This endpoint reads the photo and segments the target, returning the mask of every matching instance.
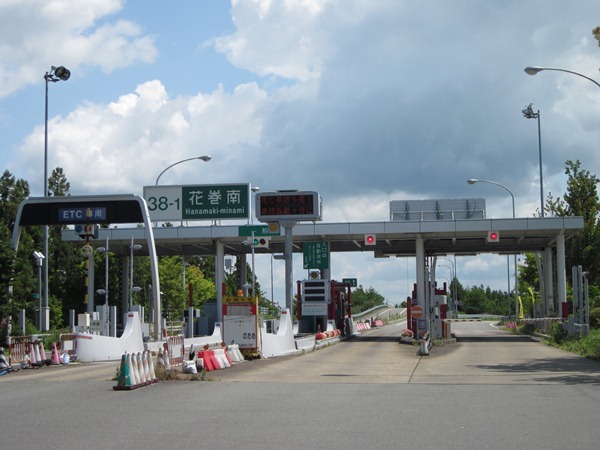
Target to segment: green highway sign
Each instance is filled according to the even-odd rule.
[[[327,242],[305,242],[303,245],[303,265],[304,269],[325,269],[329,268],[329,247]]]
[[[357,279],[355,278],[343,278],[342,281],[344,284],[348,284],[351,287],[357,287]]]
[[[259,225],[238,226],[238,237],[248,237],[255,236],[253,237],[280,235],[280,230],[279,226],[276,222],[275,224]]]
[[[202,186],[182,186],[182,216],[184,220],[239,219],[248,217],[249,213],[248,205],[249,193],[248,185],[206,185]]]
[[[208,185],[159,186],[144,186],[144,196],[152,221],[214,220],[241,219],[246,219],[250,217],[250,184]]]

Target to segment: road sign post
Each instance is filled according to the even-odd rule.
[[[420,318],[423,316],[424,312],[423,308],[419,305],[415,305],[411,307],[411,316],[416,319]]]
[[[342,281],[342,283],[349,285],[351,287],[357,287],[357,278],[343,278]]]
[[[327,242],[322,242],[307,242],[303,244],[303,269],[329,269],[329,247]]]

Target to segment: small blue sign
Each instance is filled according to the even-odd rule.
[[[80,207],[78,208],[59,208],[58,213],[58,222],[71,223],[76,223],[100,221],[106,220],[106,207],[96,207],[90,208]]]

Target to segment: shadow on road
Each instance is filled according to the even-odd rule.
[[[393,342],[400,343],[400,336],[388,336],[366,335],[362,335],[360,336],[356,336],[346,341],[351,343],[354,342]]]
[[[500,372],[517,374],[519,373],[532,375],[532,379],[540,381],[550,381],[565,384],[589,384],[600,385],[600,363],[595,361],[582,358],[566,357],[562,358],[540,359],[525,363],[482,365],[471,365],[473,367],[494,372]],[[556,376],[551,375],[547,375],[542,378],[535,378],[536,373],[542,373],[547,374],[556,373]]]
[[[504,335],[500,336],[468,336],[464,337],[456,336],[457,342],[471,343],[482,342],[480,343],[490,342],[488,343],[497,342],[504,342],[508,343],[513,342],[533,342],[534,340],[528,336],[516,335]]]

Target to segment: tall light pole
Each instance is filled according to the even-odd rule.
[[[541,217],[544,217],[544,207],[543,184],[542,154],[541,137],[540,111],[534,112],[532,106],[532,102],[527,106],[522,111],[523,116],[528,119],[537,119],[538,127],[538,136],[539,158],[540,184],[540,211]]]
[[[129,307],[129,311],[132,311],[133,301],[134,286],[133,283],[133,252],[141,249],[143,247],[138,244],[134,244],[134,239],[132,235],[131,239],[130,250],[130,278]]]
[[[49,194],[48,189],[48,88],[49,82],[67,81],[71,75],[70,71],[63,66],[51,66],[50,71],[46,72],[44,76],[45,82],[45,120],[44,143],[44,169],[43,196],[47,198]],[[49,230],[48,225],[44,225],[44,258],[43,262],[44,270],[44,308],[43,323],[39,323],[41,331],[47,331],[49,328],[47,313],[48,309],[48,296],[49,292],[48,285],[49,277],[48,272],[49,260],[48,256],[49,250]]]
[[[556,71],[563,72],[575,75],[581,77],[590,81],[596,85],[596,86],[600,87],[600,83],[593,79],[587,76],[577,72],[565,69],[558,68],[554,68],[535,66],[527,66],[524,70],[527,74],[532,76],[542,71]],[[532,103],[522,111],[526,118],[538,118],[538,136],[540,156],[540,188],[542,191],[542,181],[541,146],[540,117],[539,110],[535,114],[532,109]],[[542,199],[542,203],[541,216],[544,217],[543,198]]]
[[[158,185],[160,177],[168,170],[173,167],[177,165],[188,161],[197,160],[201,160],[205,162],[211,161],[212,157],[208,155],[202,155],[204,156],[200,156],[186,159],[178,161],[170,165],[163,170],[157,177],[155,185]]]
[[[512,210],[513,220],[515,217],[515,203],[514,196],[512,192],[509,188],[504,185],[494,181],[474,179],[467,179],[468,184],[472,185],[479,182],[484,183],[492,184],[500,187],[504,189],[511,195],[512,203]],[[514,263],[515,273],[514,286],[515,308],[515,319],[518,319],[519,314],[518,313],[519,306],[518,295],[518,275],[517,256],[515,253],[514,258]],[[507,254],[507,265],[509,265],[509,257]],[[507,279],[510,279],[509,275]]]
[[[457,281],[456,266],[455,262],[445,257],[437,257],[437,259],[439,259],[447,261],[452,265],[452,274],[453,278],[452,289],[452,307],[453,307],[451,312],[454,313],[456,309],[457,305]]]
[[[105,254],[105,286],[103,294],[105,298],[105,307],[108,307],[109,285],[109,239],[107,235],[105,242],[105,247],[97,247],[97,251]]]
[[[38,308],[39,306],[38,317],[39,320],[38,324],[40,331],[42,328],[42,272],[42,267],[44,258],[45,258],[43,254],[37,251],[33,251],[33,255],[36,260],[37,265],[38,269]]]
[[[254,214],[255,204],[255,197],[253,194],[250,200],[250,223],[253,224],[254,222],[254,218],[255,212]],[[260,188],[256,186],[252,186],[251,188],[251,192],[253,193],[257,193],[260,189]]]

